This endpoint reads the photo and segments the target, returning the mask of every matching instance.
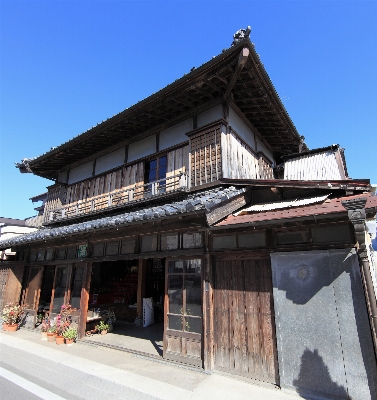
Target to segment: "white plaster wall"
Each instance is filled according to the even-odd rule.
[[[186,133],[190,132],[193,128],[193,119],[191,118],[180,123],[161,131],[159,138],[159,150],[163,150],[170,147],[188,140]]]
[[[32,232],[36,230],[36,228],[34,228],[26,226],[21,226],[7,225],[5,226],[0,228],[0,230],[1,240],[8,239],[14,236],[27,233]]]
[[[254,134],[250,128],[246,125],[240,116],[230,107],[229,108],[229,124],[246,143],[254,150],[256,150],[255,147]]]
[[[38,229],[31,227],[25,226],[19,227],[21,226],[17,226],[5,225],[7,226],[0,227],[0,240],[8,240],[14,237],[24,234],[36,231]],[[1,253],[4,253],[6,255],[13,255],[17,253],[11,251],[11,248],[8,249],[6,249],[0,253],[0,260],[3,256],[2,257]]]
[[[219,119],[223,118],[222,106],[220,104],[201,113],[197,115],[197,126],[200,127],[205,125],[213,121],[219,120]]]
[[[128,157],[127,162],[131,162],[140,158],[147,156],[156,152],[156,135],[153,135],[146,138],[133,143],[129,145],[128,152]]]
[[[273,154],[272,154],[258,137],[256,138],[257,142],[257,150],[258,152],[262,152],[267,158],[273,162],[274,162]]]
[[[67,179],[67,171],[63,171],[58,174],[58,178],[57,181],[62,183],[66,183]]]
[[[99,174],[117,167],[123,165],[125,158],[125,148],[123,147],[111,153],[110,153],[96,159],[95,171],[95,175]]]
[[[93,168],[93,164],[94,160],[84,164],[77,167],[73,168],[70,170],[68,184],[71,184],[82,180],[88,178],[92,176]]]

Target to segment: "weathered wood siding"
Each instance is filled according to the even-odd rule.
[[[271,383],[278,384],[278,373],[272,290],[272,282],[270,258],[262,259],[228,260],[217,259],[215,263],[214,276],[214,360],[215,368],[239,375]]]
[[[18,265],[16,266],[0,267],[0,309],[2,309],[5,304],[9,302],[18,302],[20,297],[21,291],[21,286],[23,271],[23,266]]]
[[[48,193],[44,209],[43,221],[46,222],[49,220],[50,216],[50,212],[56,209],[61,207],[65,200],[66,194],[65,187],[62,185],[59,184],[51,186],[48,189]]]
[[[242,141],[233,131],[228,134],[224,133],[222,135],[222,141],[223,169],[223,177],[237,179],[260,179],[258,157],[249,146]]]
[[[122,184],[121,189],[126,190],[131,190],[135,188],[134,192],[131,191],[130,194],[129,200],[136,199],[140,198],[143,194],[143,189],[141,186],[144,182],[144,162],[139,162],[139,163],[128,166],[123,167],[123,173]]]
[[[185,146],[171,151],[167,155],[166,190],[171,191],[183,186],[187,186],[187,182],[182,182],[182,179],[187,180],[186,175],[180,177],[175,175],[189,171],[189,146]]]
[[[190,149],[191,175],[191,187],[198,186],[218,180],[222,175],[221,139],[221,133],[224,129],[224,125],[220,123],[209,127],[206,129],[195,134],[190,137],[191,151]]]
[[[74,213],[76,206],[82,207],[81,204],[87,200],[93,200],[90,202],[86,202],[85,209],[80,212],[87,212],[99,210],[108,207],[108,197],[103,195],[113,193],[115,197],[113,199],[113,204],[117,203],[116,195],[119,190],[130,189],[135,189],[130,195],[134,198],[138,196],[138,192],[143,190],[137,186],[144,184],[144,163],[142,162],[126,167],[123,167],[105,174],[73,184],[68,186],[63,204],[72,206],[67,209],[67,213]]]
[[[269,162],[268,162],[261,154],[258,161],[259,165],[259,178],[262,179],[271,180],[269,179],[274,179],[273,170]]]

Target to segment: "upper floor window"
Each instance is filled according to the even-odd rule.
[[[166,181],[167,159],[166,155],[152,160],[146,161],[145,165],[145,169],[144,184],[149,184],[145,188],[145,193],[148,197],[148,195],[152,195],[166,191]]]

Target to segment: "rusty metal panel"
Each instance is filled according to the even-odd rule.
[[[321,153],[313,154],[309,154],[293,159],[286,161],[284,165],[284,179],[293,180],[340,180],[345,178],[343,168],[338,162],[335,152],[332,149]]]
[[[342,204],[342,200],[354,199],[366,196],[365,195],[358,195],[328,200],[322,204],[315,204],[281,210],[273,210],[262,212],[255,212],[250,214],[235,216],[231,215],[215,225],[216,226],[223,226],[241,224],[246,224],[257,223],[265,221],[270,221],[277,220],[298,218],[303,217],[336,214],[342,213],[346,216],[346,210]],[[377,209],[377,196],[368,196],[366,205],[364,209],[372,211]]]
[[[364,400],[377,398],[375,378],[377,370],[365,301],[361,283],[358,261],[354,248],[335,250],[282,253],[271,253],[274,299],[276,316],[279,368],[281,375],[281,386],[294,389],[303,397],[312,395],[344,399]]]

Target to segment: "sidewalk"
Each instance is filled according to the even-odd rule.
[[[1,363],[7,365],[10,369],[22,371],[29,376],[37,379],[41,386],[45,384],[49,386],[53,385],[58,388],[63,387],[67,391],[73,393],[71,398],[82,399],[91,399],[93,395],[108,399],[149,399],[186,400],[215,399],[292,400],[301,399],[298,395],[284,392],[272,386],[261,386],[238,379],[214,373],[210,374],[204,372],[152,360],[124,352],[102,347],[92,346],[79,342],[70,347],[40,340],[40,335],[24,329],[14,333],[0,332]]]

